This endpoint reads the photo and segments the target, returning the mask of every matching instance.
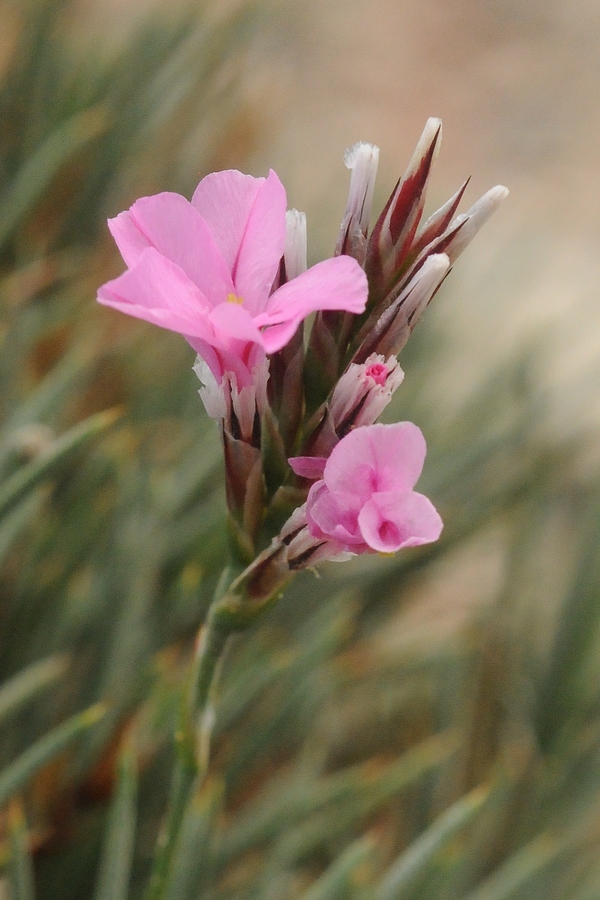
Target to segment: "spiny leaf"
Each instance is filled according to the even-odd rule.
[[[104,716],[106,709],[105,704],[99,703],[74,716],[35,743],[0,773],[0,808],[4,805],[8,799],[21,791],[30,779],[38,770],[51,761],[77,737],[93,726]]]
[[[0,488],[0,519],[10,512],[19,502],[24,497],[46,478],[53,474],[71,454],[85,445],[88,441],[110,428],[120,416],[120,410],[108,410],[92,416],[75,426],[59,438],[44,452],[13,474]]]
[[[33,865],[28,845],[28,836],[27,825],[21,803],[15,799],[9,806],[7,818],[11,852],[11,859],[9,869],[10,894],[11,900],[35,900],[35,894]]]
[[[409,896],[420,876],[427,872],[427,868],[431,861],[479,811],[489,795],[488,788],[477,788],[469,794],[455,803],[448,809],[421,835],[410,845],[392,865],[377,888],[375,895],[376,900],[400,900]]]
[[[54,682],[58,680],[66,671],[68,660],[65,655],[56,655],[37,662],[20,672],[0,687],[0,723],[5,718],[19,709]]]
[[[359,839],[350,845],[330,866],[327,870],[306,892],[301,895],[301,900],[350,900],[354,895],[353,887],[356,881],[360,881],[360,869],[364,867],[373,855],[376,844],[373,838],[366,836]]]
[[[125,743],[119,762],[118,779],[114,796],[111,806],[97,881],[94,900],[127,900],[136,825],[136,806],[138,785],[137,780],[137,767],[134,750],[130,743]]]

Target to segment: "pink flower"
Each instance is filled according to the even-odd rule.
[[[164,193],[139,199],[130,209],[109,221],[109,228],[129,269],[99,290],[99,302],[183,335],[206,362],[219,383],[225,372],[235,373],[239,389],[252,383],[252,372],[266,353],[275,353],[290,340],[301,321],[314,310],[332,309],[363,313],[368,293],[366,277],[357,262],[346,255],[323,261],[272,292],[286,243],[286,194],[274,171],[266,178],[255,178],[231,169],[209,175],[199,183],[191,202],[176,193]]]
[[[419,428],[410,422],[388,425],[376,424],[355,429],[336,445],[322,470],[322,478],[311,487],[306,504],[306,521],[310,535],[319,540],[333,543],[340,550],[354,553],[375,552],[391,553],[403,548],[435,541],[439,536],[443,526],[439,515],[429,500],[413,490],[423,466],[426,450],[425,440]]]

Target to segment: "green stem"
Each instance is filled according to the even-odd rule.
[[[181,726],[176,735],[176,758],[172,781],[167,818],[159,838],[153,871],[145,900],[163,900],[168,889],[172,862],[185,810],[191,795],[201,784],[207,773],[210,751],[210,740],[214,718],[213,698],[218,665],[231,630],[227,630],[212,613],[218,602],[209,609],[206,623],[199,635],[198,648],[195,658],[191,683],[185,699]]]
[[[176,758],[166,821],[159,837],[154,865],[148,889],[145,896],[146,900],[164,900],[169,885],[172,862],[186,807],[193,792],[199,788],[207,774],[210,756],[210,744],[215,717],[214,701],[220,665],[228,639],[234,632],[246,629],[281,596],[285,583],[292,577],[285,563],[285,551],[282,545],[274,545],[265,551],[233,582],[225,595],[214,600],[208,611],[206,622],[199,634],[192,675],[183,708],[183,720],[176,736]]]

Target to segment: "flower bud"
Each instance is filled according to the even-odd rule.
[[[391,355],[387,360],[382,354],[371,354],[364,362],[350,364],[337,383],[330,400],[326,405],[321,418],[312,435],[305,452],[318,457],[327,457],[338,442],[354,428],[372,424],[376,421],[390,401],[396,389],[403,382],[404,374],[395,357]]]
[[[366,241],[369,225],[374,188],[379,158],[379,147],[365,142],[358,142],[346,151],[344,158],[345,165],[351,170],[350,190],[346,209],[334,255],[348,254],[356,258],[362,265],[366,252]]]
[[[371,281],[380,289],[384,289],[393,279],[395,274],[402,265],[409,251],[423,212],[427,186],[432,167],[440,147],[442,126],[439,118],[429,118],[405,174],[399,181],[374,228],[369,243],[366,267]]]
[[[446,254],[440,253],[427,257],[421,267],[373,325],[368,321],[356,338],[359,345],[352,362],[359,363],[366,362],[372,354],[397,355],[405,345],[424,310],[448,273],[450,262]]]

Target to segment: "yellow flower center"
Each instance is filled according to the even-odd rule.
[[[240,305],[244,302],[242,297],[240,297],[233,293],[229,293],[227,297],[227,302],[236,304]]]

